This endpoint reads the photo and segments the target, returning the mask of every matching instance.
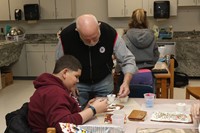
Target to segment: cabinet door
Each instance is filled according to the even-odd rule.
[[[139,0],[125,0],[125,16],[130,17],[132,16],[132,13],[135,9],[142,8],[142,4],[143,4],[142,0],[137,1]]]
[[[125,5],[124,0],[108,0],[108,17],[124,17],[124,7]]]
[[[154,1],[156,0],[143,0],[143,9],[147,12],[147,16],[153,16],[154,15],[153,10],[154,12],[153,6],[154,8]]]
[[[35,76],[33,77],[40,75],[40,74],[45,72],[45,59],[44,48],[44,44],[26,44],[27,60],[28,76]]]
[[[27,62],[28,72],[28,76],[34,76],[32,77],[38,76],[43,73],[45,72],[45,57],[44,52],[30,51],[28,51],[27,54]]]
[[[170,0],[170,16],[177,16],[177,0]]]
[[[1,8],[0,15],[0,21],[5,20],[10,20],[9,6],[8,0],[1,0],[0,3],[0,10]]]
[[[195,6],[196,4],[196,0],[178,0],[178,6]],[[197,0],[197,1],[198,1],[199,0]]]
[[[73,18],[75,17],[74,13],[75,5],[75,0],[57,0],[55,1],[56,3],[56,19],[60,19]]]
[[[196,0],[196,5],[199,6],[200,6],[200,0]]]
[[[40,15],[41,19],[55,19],[56,18],[55,13],[55,0],[40,0]]]
[[[56,45],[58,44],[45,44],[45,55],[46,57],[45,58],[46,72],[51,73],[53,72],[55,65],[55,53]]]
[[[46,65],[45,63],[46,67],[46,72],[50,73],[54,73],[53,72],[55,65],[55,61],[56,63],[55,58],[55,51],[53,52],[47,51],[49,52],[45,52],[45,57],[46,55],[45,59],[46,57],[45,61]]]

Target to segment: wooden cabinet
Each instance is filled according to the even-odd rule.
[[[143,9],[147,11],[147,16],[154,16],[154,1],[159,1],[157,0],[143,0]],[[177,16],[177,0],[169,0],[170,2],[170,16]]]
[[[178,0],[178,6],[199,6],[200,4],[200,0]]]
[[[40,9],[41,19],[63,19],[74,18],[75,16],[75,0],[40,0]]]
[[[10,7],[8,8],[10,11],[11,20],[15,20],[15,14],[14,16],[15,9],[21,9],[22,11],[22,20],[24,20],[24,4],[39,4],[39,0],[9,0],[10,5],[9,3]]]
[[[108,17],[131,17],[133,11],[138,8],[142,8],[142,0],[137,1],[139,0],[108,0]]]
[[[0,3],[0,10],[1,8],[0,15],[0,21],[5,20],[10,20],[10,13],[9,8],[9,4],[8,0],[1,0]]]
[[[52,73],[55,63],[55,52],[56,44],[26,44],[27,59],[28,75],[29,76],[34,77],[39,75],[45,72]]]

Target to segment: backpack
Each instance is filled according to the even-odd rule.
[[[189,78],[187,74],[182,72],[174,72],[174,87],[183,87],[189,84]]]
[[[5,119],[6,119],[6,123],[7,127],[4,133],[32,133],[31,128],[29,126],[27,118],[28,114],[28,103],[24,103],[22,107],[19,109],[10,113],[6,114]]]

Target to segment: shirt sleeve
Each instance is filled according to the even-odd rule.
[[[122,71],[124,74],[127,73],[132,73],[132,74],[136,73],[138,69],[135,62],[135,58],[134,56],[126,46],[124,40],[120,37],[122,36],[117,35],[117,37],[116,41],[114,45],[114,54],[117,60],[118,65],[121,67]]]
[[[60,39],[59,39],[56,49],[55,53],[56,51],[55,56],[56,60],[57,60],[64,55],[62,44]]]

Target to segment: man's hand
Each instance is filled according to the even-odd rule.
[[[120,88],[118,95],[119,99],[120,98],[128,96],[130,92],[129,86],[130,85],[125,82],[124,81],[120,87]]]

